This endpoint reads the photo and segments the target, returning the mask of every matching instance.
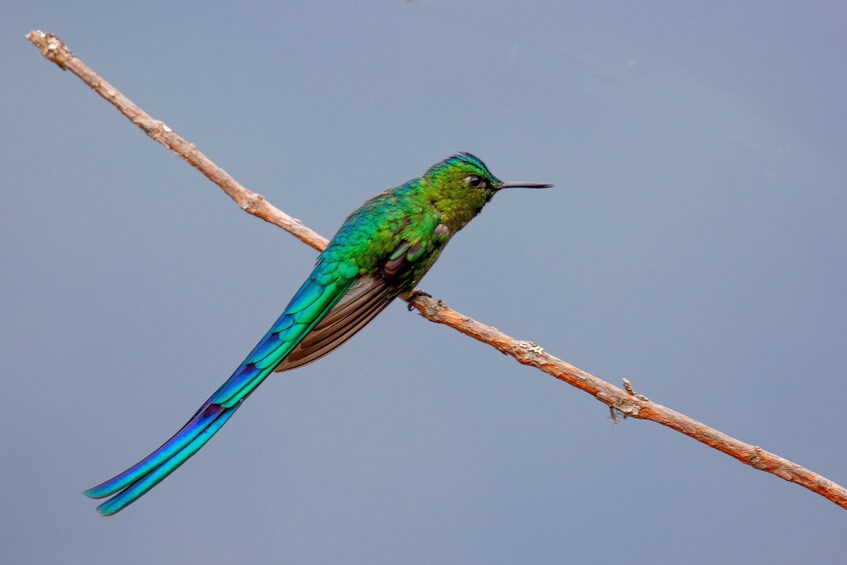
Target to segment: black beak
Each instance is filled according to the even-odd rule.
[[[510,188],[522,188],[539,189],[543,189],[553,187],[552,184],[543,183],[521,182],[504,182],[494,187],[498,190]]]

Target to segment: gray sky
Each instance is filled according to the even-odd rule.
[[[91,67],[253,189],[328,237],[366,197],[416,176],[453,151],[473,151],[501,178],[554,182],[555,190],[501,194],[450,246],[421,287],[457,308],[614,383],[627,376],[643,395],[847,484],[843,413],[847,340],[847,160],[843,4],[792,2],[636,3],[432,1],[414,2],[260,4],[3,2],[0,75],[0,319],[5,407],[0,418],[0,556],[5,563],[226,562],[349,563],[833,563],[847,551],[842,508],[649,422],[610,423],[606,407],[581,393],[394,304],[350,344],[314,365],[271,379],[201,453],[135,505],[111,520],[101,518],[80,491],[131,465],[170,436],[232,371],[276,317],[311,268],[315,253],[285,233],[243,213],[203,177],[133,127],[79,81],[43,60],[23,36],[34,27],[56,33]]]

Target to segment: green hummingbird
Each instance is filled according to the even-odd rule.
[[[278,319],[226,382],[203,404],[186,424],[164,444],[138,463],[111,479],[83,493],[92,498],[112,497],[97,507],[102,515],[113,515],[138,499],[194,455],[229,419],[253,391],[273,372],[286,371],[308,364],[333,351],[360,330],[398,296],[411,297],[417,284],[436,261],[447,242],[480,212],[498,191],[508,188],[549,188],[550,184],[522,182],[502,182],[492,174],[481,160],[469,153],[460,153],[435,164],[422,176],[371,198],[349,216],[318,258],[314,268]]]

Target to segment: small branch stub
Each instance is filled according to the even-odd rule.
[[[623,387],[628,394],[637,398],[643,401],[650,401],[646,396],[636,393],[633,388],[631,383],[627,378],[623,378],[622,381]]]

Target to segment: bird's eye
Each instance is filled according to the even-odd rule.
[[[473,175],[467,177],[464,179],[468,184],[470,186],[475,188],[484,187],[486,183],[478,176]]]

